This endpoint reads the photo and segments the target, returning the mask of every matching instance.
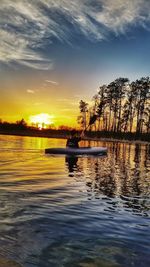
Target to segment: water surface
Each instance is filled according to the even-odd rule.
[[[44,149],[50,147],[64,147],[66,141],[62,139],[55,139],[11,136],[0,135],[0,213],[0,256],[15,260],[26,267],[39,267],[60,266],[73,267],[77,266],[86,267],[113,267],[118,266],[127,267],[150,267],[150,220],[149,216],[150,200],[150,146],[146,145],[96,142],[91,142],[91,145],[108,147],[108,156],[66,158],[62,156],[45,155]],[[80,145],[90,145],[86,141]]]

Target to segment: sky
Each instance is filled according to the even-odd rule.
[[[0,119],[13,122],[24,118],[29,124],[34,116],[41,118],[38,114],[46,114],[48,120],[56,126],[61,125],[75,126],[77,123],[77,117],[79,114],[79,101],[82,100],[89,102],[96,93],[99,87],[104,84],[108,84],[117,78],[122,77],[128,78],[132,81],[150,75],[150,0],[39,0],[0,0]]]

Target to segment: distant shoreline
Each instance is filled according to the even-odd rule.
[[[49,138],[67,139],[69,135],[69,133],[62,133],[55,131],[57,132],[52,133],[48,133],[41,131],[37,130],[29,131],[8,131],[0,130],[0,135],[20,136],[34,137]],[[85,136],[83,139],[83,140],[88,141],[106,142],[115,142],[120,143],[137,144],[146,145],[150,145],[150,141],[136,140],[120,139],[116,138],[100,137],[94,137]]]

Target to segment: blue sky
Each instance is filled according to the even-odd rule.
[[[16,105],[15,101],[20,101],[24,107],[20,112],[29,116],[30,111],[25,108],[27,104],[31,105],[42,102],[39,112],[48,112],[48,107],[47,98],[51,96],[53,102],[59,100],[58,111],[61,100],[63,104],[69,112],[72,108],[70,103],[78,103],[81,98],[90,99],[95,93],[99,86],[105,83],[107,84],[120,76],[129,78],[131,81],[145,76],[149,76],[150,64],[150,55],[149,51],[150,39],[150,1],[146,0],[54,0],[1,0],[0,5],[0,75],[1,83],[0,90],[3,100],[7,105],[7,111],[2,104],[3,111],[0,112],[1,117],[7,115],[9,118],[9,105]],[[12,98],[12,102],[8,95],[12,92],[17,96]],[[35,108],[35,114],[39,110]]]

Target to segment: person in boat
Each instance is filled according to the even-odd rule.
[[[78,136],[78,132],[76,130],[72,130],[70,136],[67,141],[66,146],[66,147],[75,148],[79,148],[79,143],[82,139],[84,133],[82,132],[80,136]]]

